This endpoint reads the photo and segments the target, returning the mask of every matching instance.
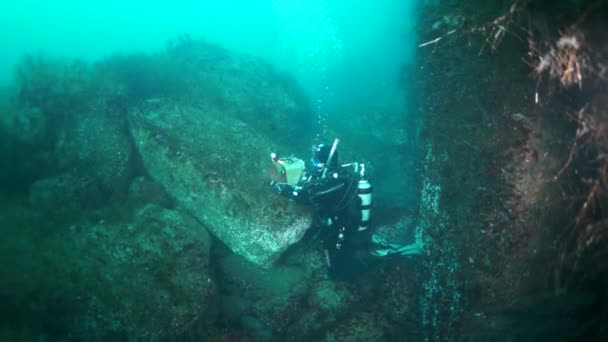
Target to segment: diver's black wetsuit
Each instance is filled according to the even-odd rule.
[[[330,273],[332,277],[343,279],[352,277],[368,264],[371,242],[370,229],[361,229],[361,200],[357,195],[357,184],[359,180],[359,174],[354,171],[352,166],[329,169],[325,178],[317,177],[312,177],[295,186],[284,184],[276,185],[281,194],[299,203],[313,206],[314,215],[313,230],[318,228]]]

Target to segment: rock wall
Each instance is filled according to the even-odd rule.
[[[400,195],[396,190],[378,209],[378,223],[388,236],[405,238],[394,230],[403,230],[425,244],[422,257],[373,264],[352,283],[329,280],[316,240],[301,239],[309,224],[308,213],[265,188],[264,167],[270,152],[305,154],[312,120],[306,99],[291,80],[263,62],[183,37],[155,55],[116,56],[92,65],[36,58],[25,59],[17,72],[19,81],[0,119],[0,158],[2,170],[0,205],[1,258],[0,313],[0,337],[9,340],[58,339],[143,340],[312,340],[335,341],[384,340],[605,339],[606,335],[606,175],[606,79],[605,4],[582,1],[508,1],[497,3],[471,1],[425,1],[419,9],[419,44],[415,65],[404,66],[403,83],[409,85],[412,118],[425,118],[407,133],[423,140],[415,159],[397,158],[390,163],[419,169],[420,175],[397,185],[417,183],[406,209],[386,204]],[[330,131],[346,130],[355,141],[344,149],[345,159],[379,155],[412,144],[398,127],[404,123],[394,112],[386,122],[375,118],[337,125]],[[380,151],[375,151],[367,141],[379,142]],[[370,134],[358,129],[367,124]]]
[[[9,237],[2,242],[3,280],[0,294],[7,304],[3,309],[3,316],[14,317],[1,327],[8,338],[31,332],[78,339],[121,340],[125,339],[168,340],[197,331],[201,337],[215,332],[215,319],[230,308],[230,301],[220,301],[215,272],[222,264],[214,264],[210,253],[214,244],[229,249],[231,257],[239,260],[228,265],[246,264],[255,283],[261,269],[280,284],[285,279],[302,287],[303,277],[295,268],[273,267],[281,253],[300,239],[310,225],[309,213],[280,197],[267,186],[266,169],[270,167],[269,152],[301,151],[306,144],[307,122],[312,122],[305,98],[294,81],[258,59],[232,53],[204,43],[184,38],[155,55],[115,56],[93,65],[36,57],[26,58],[17,71],[18,81],[0,121],[2,173],[1,232]],[[266,307],[246,323],[275,320],[273,307]],[[286,286],[267,293],[278,303],[291,296]],[[285,330],[285,324],[270,328],[272,334]],[[249,301],[262,300],[239,293]]]
[[[416,69],[409,79],[418,95],[416,107],[426,119],[424,132],[431,156],[426,162],[429,185],[440,191],[438,205],[442,220],[435,220],[427,235],[430,243],[426,265],[421,271],[423,309],[432,314],[421,321],[427,338],[488,340],[505,338],[505,334],[517,340],[538,339],[586,339],[606,336],[600,317],[606,317],[605,294],[605,271],[595,269],[593,263],[605,264],[607,260],[596,252],[606,246],[602,225],[605,219],[605,193],[598,184],[605,184],[605,166],[601,156],[605,148],[605,100],[607,55],[605,40],[597,38],[607,33],[604,2],[582,1],[573,2],[521,1],[487,2],[480,1],[446,2],[426,3],[420,7],[419,44]]]

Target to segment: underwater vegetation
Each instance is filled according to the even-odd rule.
[[[378,106],[376,110],[344,108],[345,116],[327,119],[327,134],[342,137],[341,160],[365,161],[372,173],[377,198],[374,219],[380,233],[396,241],[421,240],[425,250],[419,258],[392,259],[374,265],[349,283],[329,278],[321,248],[306,233],[312,222],[308,211],[273,194],[266,184],[269,153],[308,155],[317,118],[312,101],[293,78],[260,59],[182,35],[155,53],[117,54],[93,63],[34,55],[25,57],[15,70],[15,82],[2,96],[0,124],[0,257],[4,264],[0,268],[0,341],[128,340],[241,341],[563,341],[608,339],[608,217],[608,20],[608,3],[601,1],[425,1],[417,6],[417,48],[414,60],[398,76],[410,115]]]
[[[224,338],[271,340],[288,336],[322,336],[331,326],[333,335],[367,334],[367,330],[349,332],[348,327],[368,319],[369,312],[360,317],[348,317],[349,308],[366,302],[353,285],[329,281],[321,254],[313,241],[290,249],[311,225],[309,212],[272,194],[267,185],[267,158],[271,151],[293,151],[307,154],[312,134],[313,115],[307,99],[294,80],[259,59],[229,51],[201,41],[181,37],[156,54],[115,55],[92,64],[32,55],[21,62],[2,123],[2,159],[5,164],[0,226],[7,237],[0,248],[13,265],[3,270],[2,298],[6,300],[2,330],[8,339],[140,340]],[[375,319],[366,323],[377,337],[383,333]]]
[[[606,73],[608,46],[604,37],[608,28],[606,3],[601,1],[504,1],[493,3],[467,1],[452,5],[445,4],[423,9],[419,29],[420,43],[417,66],[408,80],[414,84],[420,115],[426,116],[424,133],[435,155],[428,173],[442,188],[441,204],[446,223],[430,235],[444,241],[443,250],[435,250],[436,258],[421,269],[439,282],[422,298],[436,313],[437,320],[428,322],[427,327],[443,339],[502,340],[602,340],[606,338],[606,218],[607,198],[606,158]]]
[[[266,264],[299,238],[309,224],[309,218],[275,198],[262,198],[265,170],[260,157],[306,127],[308,111],[303,98],[290,80],[259,60],[230,52],[202,42],[184,38],[156,55],[114,56],[93,65],[49,59],[41,56],[27,57],[17,69],[17,82],[2,122],[5,170],[2,187],[11,190],[13,201],[3,205],[2,230],[13,237],[2,244],[15,264],[4,278],[11,280],[1,292],[8,298],[7,317],[32,316],[47,334],[80,339],[157,339],[180,335],[190,324],[207,315],[218,294],[209,264],[211,239],[206,230],[213,227],[220,241],[255,264]],[[285,127],[285,117],[300,121],[300,127]],[[159,309],[163,315],[152,314],[160,321],[146,320],[146,316]],[[45,284],[45,289],[20,284]]]

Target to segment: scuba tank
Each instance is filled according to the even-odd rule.
[[[359,224],[358,231],[363,231],[369,228],[372,202],[372,187],[367,178],[365,174],[365,164],[360,164],[359,180],[357,186],[357,195],[360,199],[360,207],[361,215]]]

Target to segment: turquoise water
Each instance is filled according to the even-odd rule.
[[[185,33],[196,39],[201,38],[230,49],[258,56],[289,72],[297,74],[300,80],[311,88],[320,87],[321,77],[329,77],[337,93],[336,97],[353,91],[367,99],[392,91],[396,81],[395,73],[403,63],[411,59],[413,48],[413,1],[382,0],[372,3],[363,0],[347,1],[317,1],[313,0],[289,1],[141,1],[64,1],[57,3],[28,0],[15,2],[5,1],[0,6],[0,27],[3,50],[0,72],[0,85],[11,81],[14,66],[23,55],[41,53],[51,56],[96,60],[118,52],[154,52],[164,47],[167,41]],[[356,84],[366,84],[357,89]]]
[[[279,340],[295,331],[296,336],[313,336],[335,324],[359,296],[348,284],[329,280],[318,239],[309,240],[310,215],[264,187],[270,151],[297,155],[308,162],[311,145],[341,137],[340,162],[365,162],[374,182],[381,226],[401,242],[413,242],[418,192],[416,128],[409,113],[402,69],[414,61],[414,1],[249,0],[231,1],[70,1],[54,2],[27,0],[0,3],[0,98],[0,167],[2,171],[0,205],[0,233],[12,237],[0,243],[3,258],[15,263],[2,271],[1,302],[0,340],[163,340],[182,339]],[[321,310],[328,319],[317,328],[309,320]],[[370,327],[370,336],[380,332]]]
[[[589,0],[552,2],[543,0],[467,1],[409,0],[57,1],[27,0],[0,2],[0,341],[529,341],[606,340],[606,210],[608,162],[607,84],[606,2]],[[315,144],[335,142],[339,167],[319,178],[299,177],[303,163],[308,175],[314,173],[312,153],[331,153]],[[349,179],[324,192],[320,188],[347,175]],[[287,187],[287,178],[300,179],[300,187]]]
[[[14,67],[23,56],[29,54],[93,62],[118,53],[154,53],[163,49],[167,43],[183,35],[217,44],[227,49],[259,57],[295,77],[299,84],[306,92],[314,109],[317,123],[315,142],[332,139],[336,135],[344,135],[339,131],[327,132],[327,122],[333,120],[333,127],[339,127],[349,118],[380,120],[384,117],[400,117],[396,123],[386,119],[386,124],[398,129],[393,133],[373,132],[376,136],[400,134],[403,155],[414,155],[416,147],[414,142],[416,130],[408,113],[402,73],[403,66],[412,63],[415,44],[414,29],[416,21],[413,13],[415,1],[381,0],[372,3],[364,0],[348,1],[303,0],[299,1],[179,1],[175,2],[135,1],[126,3],[121,1],[69,1],[53,4],[41,1],[5,2],[0,9],[0,31],[8,33],[2,36],[3,52],[0,65],[0,86],[9,84],[14,78]],[[415,188],[410,158],[409,162],[393,161],[391,167],[380,170],[379,177],[387,178],[394,168],[402,169],[405,174],[398,182],[405,183],[404,187]],[[394,193],[386,198],[406,206],[414,205],[414,196],[403,196],[399,190],[390,190],[390,181],[376,185]],[[360,150],[365,148],[351,143],[352,148]]]

